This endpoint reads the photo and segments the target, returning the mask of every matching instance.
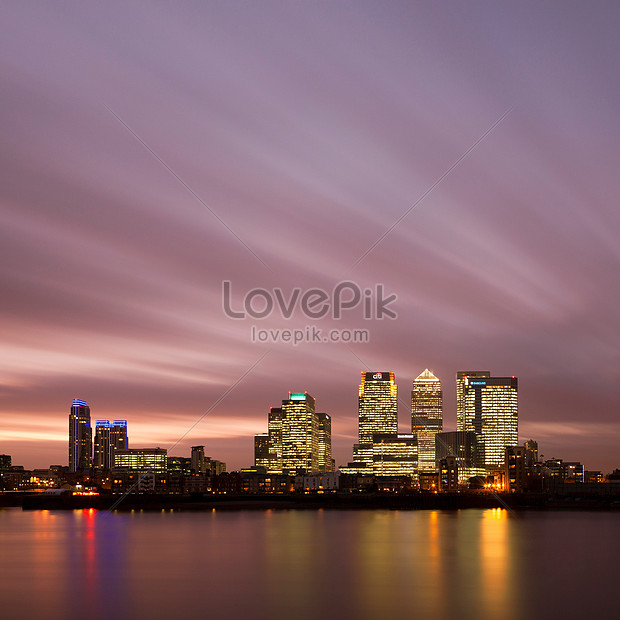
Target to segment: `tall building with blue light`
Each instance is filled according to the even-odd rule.
[[[74,399],[70,410],[69,423],[69,468],[71,472],[77,472],[91,467],[92,463],[92,432],[90,414],[90,409],[86,401],[78,399]]]
[[[116,450],[124,450],[128,448],[127,424],[127,420],[115,420],[111,423],[107,420],[96,420],[95,425],[94,452],[94,461],[93,465],[95,469],[106,471],[114,467],[114,455]]]

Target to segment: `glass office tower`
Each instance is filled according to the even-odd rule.
[[[413,382],[411,398],[412,432],[417,437],[418,449],[418,471],[436,471],[435,440],[435,435],[443,430],[443,407],[442,390],[440,380],[426,368]]]
[[[468,430],[465,428],[463,390],[465,383],[465,379],[470,378],[487,378],[491,376],[489,371],[458,371],[456,375],[456,402],[457,424],[457,431],[463,431]]]
[[[288,400],[282,400],[282,473],[293,474],[300,470],[308,472],[317,472],[319,464],[318,456],[319,447],[318,417],[315,411],[315,399],[307,393],[298,393],[290,392]]]
[[[354,446],[354,461],[365,463],[372,467],[373,459],[373,434],[398,434],[398,399],[397,386],[395,382],[395,376],[393,372],[366,372],[362,371],[358,405],[359,443]]]
[[[466,431],[475,431],[477,438],[478,448],[482,457],[482,464],[488,471],[504,467],[505,453],[506,447],[518,445],[518,381],[516,377],[465,377],[463,387],[463,423]]]

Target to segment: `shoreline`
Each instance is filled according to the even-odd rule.
[[[448,510],[506,508],[517,511],[534,510],[565,510],[620,511],[620,501],[612,497],[565,498],[541,494],[497,494],[455,493],[361,494],[288,495],[242,495],[234,496],[216,495],[194,496],[133,494],[129,495],[77,496],[69,494],[50,496],[39,494],[16,496],[0,495],[0,507],[20,507],[24,510],[80,510],[86,509],[109,510],[119,499],[124,498],[113,511],[128,512],[133,510],[152,511],[172,510],[180,511],[245,510],[317,510],[321,509],[340,510]]]

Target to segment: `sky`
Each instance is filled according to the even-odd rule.
[[[428,3],[384,2],[39,2],[5,1],[0,26],[0,450],[28,468],[67,463],[68,412],[73,398],[87,399],[93,419],[128,419],[130,447],[169,447],[169,454],[188,456],[191,445],[206,444],[206,453],[234,469],[253,464],[253,435],[267,430],[267,413],[292,391],[308,391],[331,417],[335,464],[347,463],[357,434],[357,393],[361,370],[394,371],[399,388],[401,432],[410,430],[409,401],[412,380],[428,366],[441,380],[444,394],[444,430],[455,430],[455,371],[480,369],[519,378],[519,437],[537,439],[543,456],[577,460],[606,473],[620,466],[620,205],[620,80],[620,6],[613,2]],[[332,291],[343,280],[396,297],[397,318],[365,319],[361,307],[344,310],[340,319],[308,319],[297,307],[287,320],[276,307],[265,319],[230,319],[223,310],[223,281],[230,281],[232,308],[238,312],[251,289],[281,290],[286,299],[295,289]],[[252,342],[252,329],[304,329],[368,329],[369,343]]]

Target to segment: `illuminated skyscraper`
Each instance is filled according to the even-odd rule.
[[[518,445],[518,380],[514,377],[474,377],[465,377],[463,387],[463,416],[464,430],[475,432],[483,466],[488,469],[504,468],[506,447]]]
[[[107,420],[96,420],[95,425],[95,431],[93,457],[93,467],[98,470],[108,470],[110,467],[110,422]]]
[[[127,425],[127,420],[114,420],[110,426],[110,441],[112,449],[110,462],[110,466],[113,467],[113,459],[114,451],[120,449],[125,449],[129,448],[128,442]]]
[[[469,430],[465,427],[464,398],[463,386],[464,387],[466,378],[487,378],[491,376],[489,371],[458,371],[456,375],[456,402],[457,424],[457,431],[462,431]]]
[[[443,430],[442,397],[442,391],[439,379],[426,368],[413,382],[411,396],[412,432],[417,436],[418,444],[418,471],[436,471],[435,442],[435,435]]]
[[[319,462],[318,458],[319,446],[318,417],[315,411],[315,399],[307,393],[289,393],[289,399],[282,401],[282,467],[283,473],[291,474],[301,469],[309,473],[318,471]]]
[[[268,419],[269,450],[271,455],[272,463],[272,471],[277,472],[282,472],[282,455],[283,451],[282,434],[282,408],[271,407],[269,412]]]
[[[359,425],[359,443],[354,446],[354,462],[364,462],[371,466],[373,461],[373,434],[398,434],[398,401],[397,386],[395,382],[394,372],[362,372],[358,403]]]
[[[332,458],[331,437],[331,417],[325,413],[317,413],[318,423],[318,472],[331,472],[334,470],[334,466]]]
[[[71,472],[76,472],[81,470],[90,468],[92,464],[92,434],[90,414],[90,409],[86,401],[78,399],[74,399],[70,410],[69,423],[69,468]]]
[[[123,420],[116,420],[111,423],[107,420],[96,420],[95,425],[93,468],[104,471],[108,470],[114,466],[114,456],[115,450],[128,448],[127,425],[127,421]]]

